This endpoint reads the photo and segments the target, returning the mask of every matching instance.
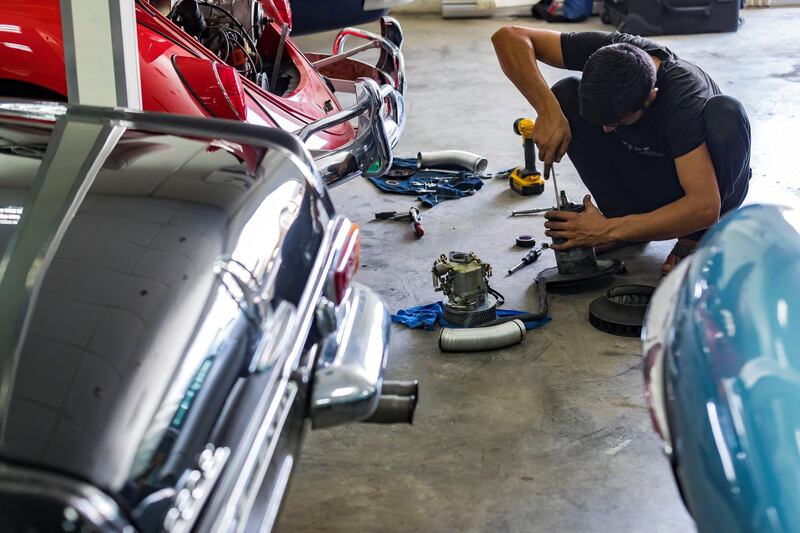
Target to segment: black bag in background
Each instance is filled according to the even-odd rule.
[[[740,23],[739,11],[744,2],[740,0],[605,0],[602,21],[606,23],[615,25],[620,32],[645,36],[671,34],[682,34],[724,32],[733,32],[737,30]]]

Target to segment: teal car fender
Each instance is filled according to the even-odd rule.
[[[663,380],[663,409],[668,425],[669,453],[684,499],[700,531],[756,532],[800,531],[800,327],[800,211],[774,206],[759,205],[743,208],[725,218],[704,237],[688,265],[681,270],[684,277],[671,296],[675,302],[674,313],[662,334],[664,349],[660,376]]]

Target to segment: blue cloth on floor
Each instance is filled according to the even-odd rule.
[[[397,313],[391,316],[392,322],[400,324],[413,329],[422,328],[429,331],[434,329],[437,322],[443,327],[460,327],[449,323],[444,319],[443,312],[442,301],[433,303],[404,309],[400,309]],[[524,322],[526,329],[529,330],[540,327],[548,323],[552,319],[548,316],[539,320]],[[528,312],[515,310],[501,309],[497,309],[497,318],[526,314]]]
[[[445,200],[456,199],[472,194],[483,187],[483,181],[478,174],[467,171],[458,171],[458,174],[447,173],[434,170],[417,170],[417,158],[394,158],[392,169],[414,169],[415,173],[407,177],[399,177],[387,175],[379,177],[369,177],[368,179],[382,191],[390,193],[410,195],[416,195],[421,202],[429,208]],[[422,185],[411,185],[412,181],[424,184],[432,178],[447,178],[448,182],[437,182],[436,192],[421,193],[429,188]]]

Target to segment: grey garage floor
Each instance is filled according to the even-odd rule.
[[[420,380],[421,400],[414,426],[351,426],[309,433],[280,524],[280,531],[664,531],[692,531],[692,523],[681,503],[644,408],[638,340],[610,337],[593,329],[587,322],[587,305],[602,289],[551,297],[552,323],[531,333],[522,344],[499,352],[476,354],[442,354],[436,347],[436,334],[393,327],[388,377]],[[428,273],[435,257],[450,250],[474,251],[495,267],[494,286],[506,296],[508,308],[534,309],[536,305],[529,285],[536,270],[554,264],[551,254],[509,279],[502,274],[524,254],[512,246],[515,235],[528,232],[543,238],[541,218],[506,218],[511,208],[552,205],[552,188],[533,200],[517,196],[501,182],[491,182],[473,197],[440,205],[424,213],[426,237],[416,241],[407,224],[371,222],[374,211],[408,208],[409,198],[382,194],[361,178],[332,191],[338,209],[362,225],[363,255],[359,281],[375,288],[394,310],[437,300]],[[533,113],[498,69],[488,37],[504,20],[456,21],[403,17],[409,82],[409,123],[396,155],[415,154],[417,150],[455,148],[476,151],[490,157],[490,169],[501,169],[521,163],[519,139],[510,132],[513,119]],[[703,66],[727,93],[739,98],[750,112],[754,136],[752,199],[796,204],[800,193],[796,142],[800,104],[799,9],[745,10],[746,23],[737,34],[661,38],[674,52]],[[659,282],[658,268],[672,243],[656,243],[622,251],[630,274],[614,281]],[[576,199],[585,193],[569,161],[559,166],[559,183]],[[321,49],[331,36],[303,39],[305,47]],[[574,30],[603,28],[598,22],[552,28]],[[551,69],[544,72],[551,83],[564,74]]]

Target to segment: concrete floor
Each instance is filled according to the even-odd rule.
[[[280,531],[426,531],[692,531],[692,522],[683,507],[649,421],[643,400],[639,341],[600,334],[587,323],[587,306],[604,288],[598,287],[584,293],[551,296],[552,323],[531,333],[522,344],[501,351],[477,354],[442,354],[436,348],[436,334],[393,327],[389,379],[419,379],[421,399],[414,426],[353,426],[309,432],[279,527]],[[365,180],[357,180],[332,191],[336,206],[362,226],[363,264],[358,280],[375,288],[394,310],[440,299],[432,289],[429,271],[435,257],[451,250],[474,251],[495,267],[494,287],[506,296],[508,309],[536,309],[530,285],[536,270],[554,265],[552,254],[508,279],[502,274],[525,253],[512,246],[514,236],[525,232],[544,237],[540,218],[506,218],[511,208],[552,206],[552,188],[533,200],[516,196],[502,181],[490,182],[473,197],[444,203],[424,213],[426,237],[416,241],[406,223],[371,222],[374,211],[408,208],[411,198],[382,194]],[[513,119],[533,113],[499,71],[488,38],[505,20],[448,21],[403,17],[409,82],[409,123],[396,155],[410,155],[421,149],[462,148],[487,155],[494,170],[519,164],[522,156],[518,138],[510,132]],[[745,10],[746,24],[735,34],[660,38],[676,53],[703,66],[726,92],[744,101],[754,129],[752,200],[797,203],[800,190],[795,142],[790,125],[798,126],[800,65],[796,36],[800,21],[800,9]],[[659,283],[658,268],[672,243],[665,242],[620,251],[630,273],[612,281]],[[559,165],[559,184],[575,199],[585,193],[569,161]],[[579,25],[550,25],[557,30],[605,29],[597,20]],[[331,36],[304,38],[306,49],[326,49]],[[544,74],[551,83],[565,74],[548,68]]]

